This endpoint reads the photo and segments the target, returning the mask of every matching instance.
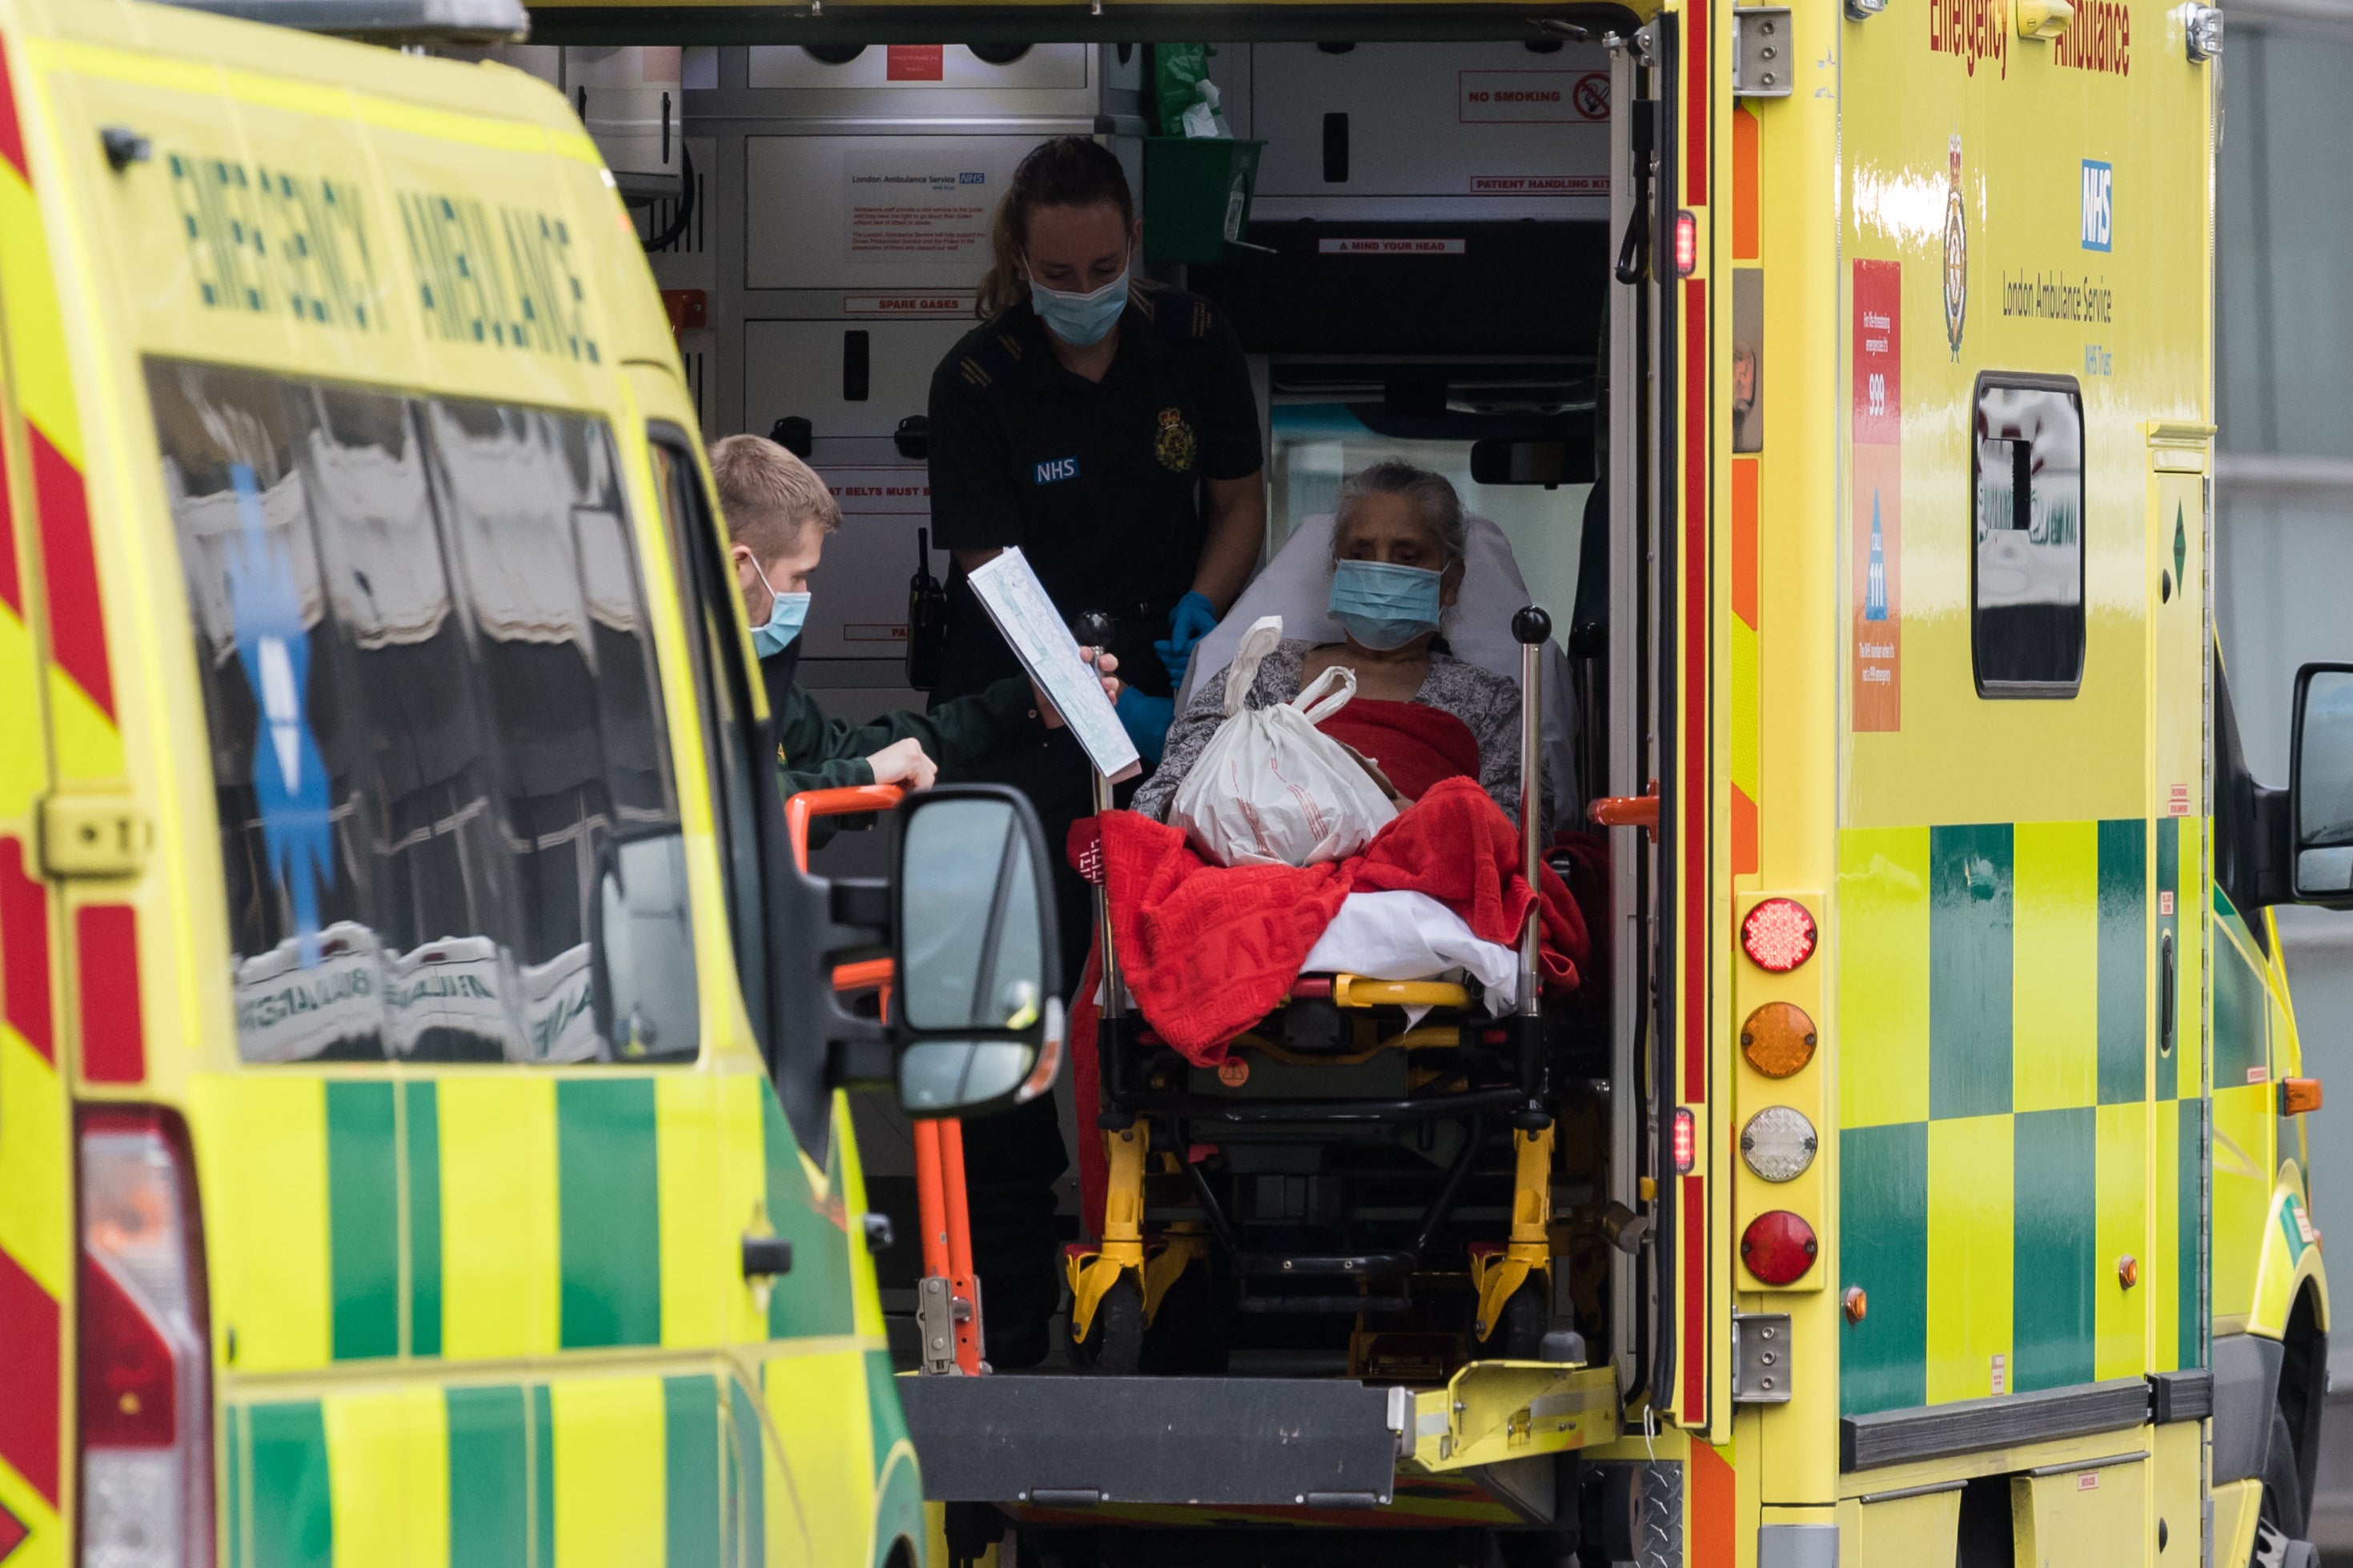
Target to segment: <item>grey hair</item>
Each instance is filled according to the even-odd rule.
[[[1445,557],[1440,569],[1464,560],[1467,552],[1467,526],[1460,497],[1451,483],[1440,474],[1397,460],[1377,462],[1345,478],[1340,487],[1334,513],[1333,560],[1338,562],[1342,537],[1351,514],[1366,500],[1375,495],[1397,495],[1412,502],[1420,519],[1440,542]]]

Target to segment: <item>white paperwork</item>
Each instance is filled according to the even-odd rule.
[[[1009,548],[967,574],[969,584],[1035,684],[1051,702],[1098,772],[1115,784],[1141,772],[1140,756],[1092,669],[1082,660],[1077,642],[1018,548]]]

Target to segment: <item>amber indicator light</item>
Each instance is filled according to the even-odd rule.
[[[2288,1078],[2281,1080],[2279,1087],[2282,1116],[2292,1116],[2317,1110],[2323,1108],[2324,1100],[2321,1081],[2316,1079],[2303,1078]]]
[[[1766,1077],[1778,1079],[1790,1077],[1805,1067],[1814,1056],[1818,1042],[1815,1023],[1802,1008],[1788,1002],[1771,1002],[1754,1009],[1741,1027],[1740,1043],[1743,1055],[1752,1067]]]

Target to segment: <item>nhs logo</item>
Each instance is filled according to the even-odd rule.
[[[2085,160],[2082,163],[2081,217],[2081,247],[2085,249],[2105,252],[2112,250],[2113,183],[2112,166],[2108,163]]]
[[[1075,479],[1079,470],[1075,456],[1039,462],[1034,465],[1035,482],[1040,486]]]

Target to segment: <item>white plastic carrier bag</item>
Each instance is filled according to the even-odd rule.
[[[1356,855],[1396,814],[1395,806],[1371,773],[1341,744],[1314,727],[1346,703],[1356,692],[1355,672],[1335,665],[1286,703],[1252,710],[1244,705],[1261,662],[1282,639],[1282,618],[1268,616],[1250,626],[1227,673],[1224,706],[1227,718],[1176,790],[1167,817],[1206,858],[1223,866],[1282,864],[1299,868]]]

